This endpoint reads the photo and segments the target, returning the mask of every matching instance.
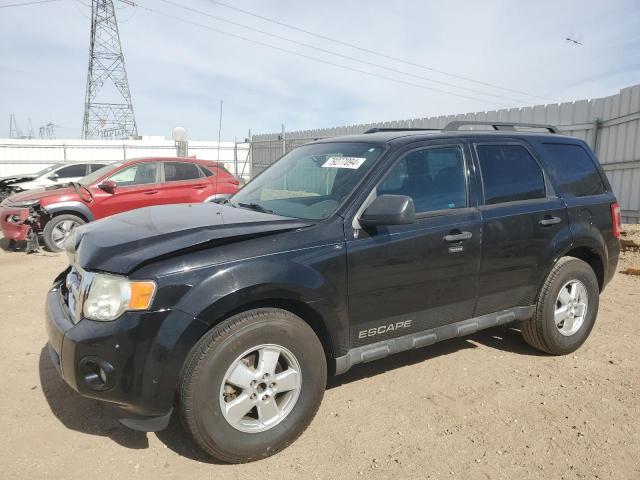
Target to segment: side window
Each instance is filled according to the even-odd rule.
[[[457,147],[444,147],[440,148],[430,148],[411,152],[400,158],[378,186],[376,191],[377,195],[392,194],[409,196],[413,199],[417,213],[423,213],[432,211],[467,207],[467,199],[464,161],[461,149]]]
[[[557,181],[560,193],[574,195],[578,197],[584,196],[597,195],[605,192],[605,187],[594,162],[585,150],[581,146],[573,144],[554,144],[548,143],[543,145],[548,152],[551,159],[549,167]]]
[[[96,171],[105,166],[107,166],[104,164],[90,164],[88,173],[92,173]]]
[[[165,178],[166,182],[189,180],[199,178],[203,175],[196,164],[183,162],[163,162]]]
[[[116,173],[109,178],[119,186],[124,186],[122,187],[137,185],[156,183],[157,163],[138,163],[122,170]]]
[[[78,177],[84,177],[86,174],[86,164],[77,164],[75,165],[71,165],[60,169],[55,172],[58,176],[59,179],[64,179]]]
[[[214,175],[214,173],[208,168],[204,166],[200,165],[199,167],[202,172],[205,175],[203,176],[209,177]]]
[[[476,145],[484,189],[485,204],[490,205],[499,203],[544,198],[546,196],[545,191],[544,177],[542,171],[536,161],[524,147],[519,145],[485,145]]]

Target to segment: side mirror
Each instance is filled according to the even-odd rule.
[[[99,188],[106,192],[110,194],[114,193],[117,187],[117,183],[112,180],[106,180],[104,181],[98,185],[98,189]]]
[[[415,222],[415,208],[414,203],[411,197],[400,195],[381,195],[375,199],[363,213],[359,219],[359,222],[364,228],[391,225],[396,225],[411,224]]]
[[[48,179],[53,181],[57,181],[59,177],[59,174],[55,173],[52,173],[48,178]]]

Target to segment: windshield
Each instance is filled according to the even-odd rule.
[[[117,163],[109,165],[103,167],[84,177],[77,182],[83,186],[87,186],[93,183],[97,180],[114,170],[122,165],[122,163]]]
[[[370,169],[382,152],[383,146],[364,143],[321,143],[307,145],[294,149],[271,166],[263,173],[250,182],[230,199],[230,204],[234,206],[268,212],[284,216],[316,220],[327,218],[336,211]]]
[[[44,175],[64,165],[65,164],[58,163],[45,168],[37,172],[32,174],[36,177],[39,177]]]

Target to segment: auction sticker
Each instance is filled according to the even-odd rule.
[[[324,168],[337,168],[358,169],[366,160],[366,158],[356,157],[331,157],[321,166]]]

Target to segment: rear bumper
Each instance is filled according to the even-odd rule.
[[[11,207],[0,207],[0,228],[4,237],[10,240],[26,241],[30,228],[29,226],[22,223],[29,217],[29,211],[27,208]]]
[[[108,402],[115,410],[122,423],[132,428],[147,431],[161,430],[168,424],[172,410],[175,391],[182,363],[192,343],[183,341],[182,332],[196,319],[179,311],[143,312],[127,312],[113,322],[96,322],[82,318],[77,324],[73,323],[63,296],[61,284],[59,280],[47,294],[46,319],[49,354],[60,375],[69,386],[84,396]]]

